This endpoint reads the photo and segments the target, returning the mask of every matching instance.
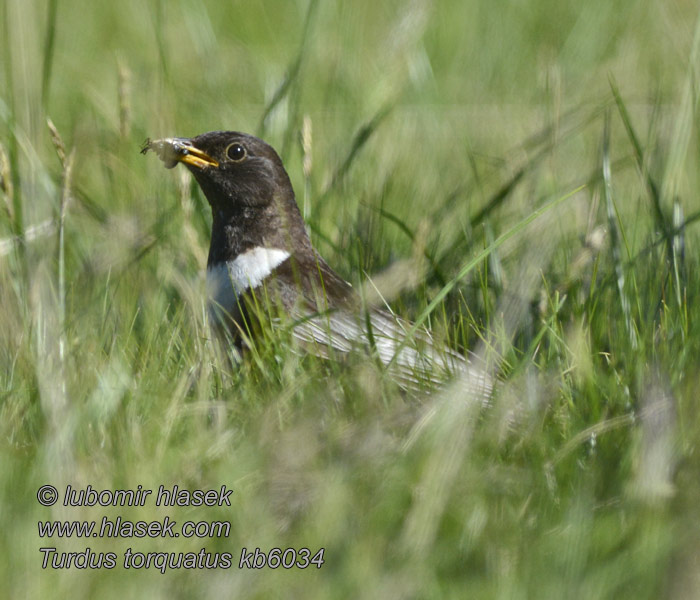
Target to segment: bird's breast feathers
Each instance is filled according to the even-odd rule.
[[[290,257],[290,253],[285,250],[274,248],[255,247],[241,254],[229,261],[210,266],[207,270],[207,290],[210,299],[214,304],[229,310],[236,305],[238,296],[247,290],[252,290],[258,287],[274,270]]]

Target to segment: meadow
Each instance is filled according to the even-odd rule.
[[[693,308],[700,289],[698,234],[700,11],[688,0],[662,2],[418,0],[170,1],[91,3],[51,0],[1,0],[0,13],[0,596],[8,598],[378,598],[697,598],[700,594],[699,322]],[[146,137],[191,136],[218,129],[246,131],[264,138],[282,155],[315,246],[331,265],[368,298],[380,299],[405,319],[422,321],[447,345],[479,354],[499,382],[487,406],[474,401],[455,383],[419,391],[404,391],[368,355],[327,361],[299,352],[285,331],[269,331],[234,366],[210,338],[203,285],[211,220],[208,203],[183,167],[167,171],[155,157],[138,153]],[[202,538],[39,537],[38,521],[99,521],[110,520],[229,523],[226,533]],[[182,489],[231,491],[230,506],[63,506],[67,485],[76,490]],[[231,554],[231,568],[124,568],[125,553],[200,553]],[[238,568],[242,549],[325,549],[321,568]],[[114,568],[41,568],[47,546],[61,553],[92,551],[118,555]],[[36,490],[50,483],[61,497],[53,507],[39,505]]]

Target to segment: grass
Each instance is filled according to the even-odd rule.
[[[698,323],[697,134],[698,13],[690,3],[664,3],[641,12],[632,1],[508,3],[498,7],[476,2],[269,2],[265,3],[165,2],[83,5],[3,0],[0,71],[0,516],[0,589],[4,597],[183,597],[696,598],[699,527]],[[500,384],[489,407],[474,407],[454,383],[428,394],[402,392],[371,358],[357,355],[344,364],[295,353],[288,331],[269,330],[234,370],[209,338],[202,292],[210,219],[207,203],[183,169],[168,171],[137,152],[145,137],[194,134],[223,127],[261,134],[283,154],[316,247],[337,270],[367,295],[376,294],[368,275],[399,315],[427,325],[452,346],[484,353],[499,372]],[[232,507],[41,507],[35,499],[38,487],[114,489],[233,488]],[[104,515],[132,520],[229,521],[229,537],[200,539],[39,539],[37,520],[100,520]],[[97,569],[41,570],[41,546],[68,552],[188,552],[232,553],[232,569]],[[326,548],[322,569],[238,570],[241,548]]]

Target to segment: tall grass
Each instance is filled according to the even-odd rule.
[[[698,339],[697,168],[697,6],[660,3],[643,11],[633,2],[487,4],[476,2],[268,2],[259,5],[210,1],[98,4],[3,0],[0,70],[0,516],[0,590],[8,597],[470,597],[693,598],[698,592]],[[368,356],[326,361],[298,352],[288,331],[271,329],[242,357],[229,357],[209,338],[203,284],[210,220],[207,202],[183,170],[168,171],[137,152],[146,136],[191,135],[214,129],[236,129],[261,134],[282,152],[317,249],[366,296],[385,298],[399,315],[428,327],[451,347],[480,354],[500,380],[489,406],[469,401],[460,380],[423,393],[405,392]],[[235,490],[231,507],[40,507],[36,489],[44,485],[122,489],[170,487]],[[203,539],[40,539],[37,520],[100,520],[104,515],[133,520],[230,521],[229,537]],[[80,552],[88,546],[96,552],[232,552],[230,570],[41,569],[40,546]],[[322,569],[238,570],[241,548],[326,548]]]

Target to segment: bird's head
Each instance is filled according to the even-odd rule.
[[[244,133],[228,131],[214,131],[191,138],[165,138],[146,142],[141,152],[154,151],[169,169],[180,163],[185,164],[192,173],[215,211],[239,210],[245,207],[266,207],[283,192],[292,190],[289,179],[279,156],[271,146],[258,138]]]
[[[213,218],[209,262],[226,261],[254,247],[275,248],[312,257],[313,253],[303,220],[298,208],[291,183],[280,158],[273,148],[261,139],[244,133],[228,131],[215,131],[188,138],[165,138],[145,143],[141,152],[154,151],[169,169],[181,162],[191,171],[211,206]]]

